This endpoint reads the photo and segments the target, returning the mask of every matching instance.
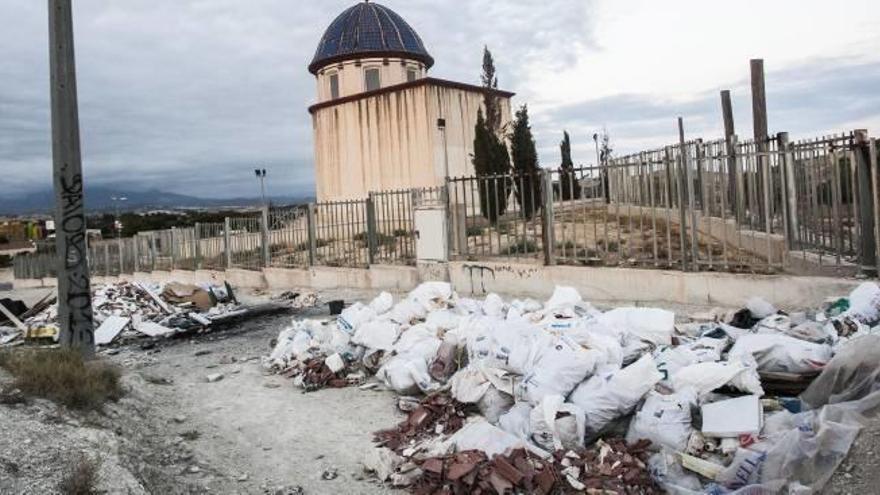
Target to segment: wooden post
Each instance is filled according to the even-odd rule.
[[[678,121],[680,144],[680,162],[681,166],[680,175],[680,183],[684,186],[681,191],[682,196],[686,194],[686,205],[690,212],[691,220],[691,254],[694,270],[698,268],[698,248],[697,243],[698,237],[695,206],[694,189],[693,181],[690,176],[687,149],[684,133],[683,124],[683,118],[679,116]],[[685,201],[682,201],[681,216],[682,221],[681,228],[683,241],[686,239],[686,228]],[[682,246],[684,269],[687,270],[685,261],[686,257],[685,243],[683,242]]]
[[[203,265],[202,260],[201,237],[201,225],[198,221],[194,225],[194,255],[195,259],[194,268],[196,270],[201,270]]]
[[[92,354],[95,348],[93,317],[91,302],[90,276],[86,248],[86,219],[85,215],[79,129],[71,0],[49,0],[50,86],[53,163],[53,173],[55,196],[56,247],[59,258],[58,281],[58,320],[60,324],[59,342],[64,347],[80,349],[86,355]]]
[[[767,114],[764,65],[763,59],[752,59],[751,64],[751,83],[754,138],[756,146],[757,180],[757,191],[764,191],[765,187],[770,187],[762,183],[766,178],[765,170],[768,166],[767,156],[769,135]],[[765,221],[769,216],[770,205],[765,203],[763,194],[758,196],[758,205],[750,205],[750,207],[759,206],[758,210],[764,213],[762,217]]]
[[[861,250],[861,265],[862,273],[870,278],[878,276],[877,261],[877,240],[875,236],[875,199],[872,194],[872,158],[876,160],[876,150],[872,154],[871,143],[866,130],[857,130],[854,132],[856,149],[855,151],[858,182],[858,190]]]
[[[727,169],[728,181],[728,204],[732,206],[736,204],[737,179],[735,163],[736,163],[734,154],[735,150],[732,144],[732,138],[736,135],[734,115],[733,112],[731,94],[730,90],[722,90],[721,96],[725,138],[728,145]]]

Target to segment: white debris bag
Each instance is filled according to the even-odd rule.
[[[475,363],[459,370],[451,377],[449,381],[452,397],[461,403],[472,404],[478,403],[492,386],[492,384],[487,378],[481,369]]]
[[[584,447],[585,427],[585,418],[583,410],[579,407],[570,403],[565,403],[565,399],[560,395],[548,395],[535,407],[530,411],[530,422],[531,438],[538,446],[550,451],[556,451],[565,449],[572,450]]]
[[[675,316],[673,312],[654,308],[617,308],[600,315],[598,321],[608,327],[628,334],[653,345],[671,345],[674,330]]]
[[[393,357],[378,370],[377,377],[383,381],[386,386],[402,395],[411,395],[420,392],[430,392],[438,388],[429,375],[425,361],[418,356],[398,355]]]
[[[429,313],[424,324],[433,331],[445,331],[454,329],[458,327],[462,316],[451,310],[440,310]]]
[[[490,386],[477,403],[480,414],[493,425],[497,425],[501,416],[507,413],[515,403],[513,396],[503,392],[494,386]]]
[[[796,374],[820,371],[830,360],[833,354],[832,347],[828,345],[809,342],[784,335],[756,334],[741,336],[730,350],[728,359],[734,360],[752,357],[757,363],[759,371],[796,373]]]
[[[732,360],[725,362],[713,362],[699,363],[684,367],[671,376],[671,383],[674,390],[679,391],[692,388],[702,397],[719,388],[729,385],[743,392],[760,396],[764,395],[757,369],[753,363]]]
[[[377,314],[374,310],[358,302],[343,310],[337,319],[337,324],[339,328],[347,333],[352,334],[363,324],[376,318]]]
[[[759,297],[753,297],[747,302],[746,307],[749,311],[752,317],[756,319],[763,319],[768,317],[777,313],[779,311],[772,304]]]
[[[519,386],[519,396],[535,405],[543,401],[545,397],[553,395],[566,396],[580,383],[586,378],[594,373],[600,360],[599,351],[587,350],[569,339],[563,337],[556,340],[556,342],[537,351],[537,358],[530,371],[525,374]]]
[[[657,370],[655,361],[649,354],[632,364],[616,372],[596,375],[582,383],[573,391],[568,400],[582,409],[585,413],[587,434],[594,435],[600,433],[606,426],[616,419],[630,413],[647,393],[662,379],[661,373]]]
[[[358,345],[365,347],[370,350],[377,350],[388,351],[392,350],[400,334],[400,327],[397,323],[384,319],[378,319],[361,324],[356,330],[352,338],[352,342]]]
[[[870,325],[875,325],[880,319],[880,286],[874,282],[865,282],[855,289],[849,296],[850,308],[840,316],[846,316],[854,318],[862,323]]]
[[[525,374],[531,369],[537,357],[537,353],[552,340],[552,336],[523,320],[517,321],[505,321],[485,317],[479,322],[471,322],[469,326],[476,325],[475,331],[470,332],[467,339],[467,345],[470,362],[480,362],[489,367],[497,368],[519,374]]]
[[[651,440],[653,448],[658,449],[664,447],[680,453],[686,449],[690,437],[694,430],[691,424],[692,420],[692,409],[697,403],[697,394],[692,388],[669,395],[663,395],[654,391],[649,393],[642,407],[635,415],[629,427],[626,438],[628,444],[633,444],[642,439]]]
[[[420,324],[412,327],[402,333],[397,341],[393,346],[393,350],[398,354],[406,354],[419,356],[429,363],[433,361],[442,342],[436,336],[436,332],[432,331],[425,325]]]
[[[530,419],[532,410],[532,406],[526,402],[517,402],[510,410],[499,418],[498,426],[505,431],[523,440],[529,441],[532,433],[530,425]]]
[[[515,436],[489,423],[482,418],[466,425],[452,436],[450,441],[458,452],[472,450],[479,450],[483,452],[490,458],[496,455],[502,455],[516,449],[528,447],[526,443]]]
[[[503,319],[504,317],[504,303],[501,297],[493,293],[489,293],[486,297],[482,307],[485,315],[492,318]]]
[[[390,293],[386,292],[382,292],[369,304],[369,308],[377,315],[381,315],[388,312],[393,306],[393,297]]]

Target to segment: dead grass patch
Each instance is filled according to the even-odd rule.
[[[16,350],[0,352],[0,365],[13,375],[14,380],[10,388],[19,390],[26,396],[42,397],[73,409],[82,410],[100,410],[106,402],[118,400],[123,395],[120,383],[121,372],[117,367],[99,360],[85,360],[77,350]]]
[[[61,493],[65,495],[91,495],[97,493],[96,485],[99,468],[99,462],[95,461],[84,455],[73,460],[67,468],[63,478],[59,484],[58,488]]]

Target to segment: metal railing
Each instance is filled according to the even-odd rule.
[[[441,187],[375,192],[363,199],[266,209],[216,223],[137,234],[134,238],[99,241],[88,247],[91,273],[103,275],[160,270],[299,268],[311,266],[366,267],[376,264],[414,264],[417,257],[415,209],[427,206],[446,210],[450,257],[455,260],[517,260],[536,263],[732,272],[876,276],[880,230],[878,146],[863,130],[793,143],[784,132],[762,143],[729,139],[690,141],[612,159],[600,165],[521,173],[451,178]],[[16,278],[54,277],[57,261],[46,251],[14,258]]]

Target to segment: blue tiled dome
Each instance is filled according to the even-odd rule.
[[[420,37],[411,26],[393,11],[379,4],[366,1],[357,4],[345,11],[335,19],[326,31],[319,44],[315,55],[309,67],[309,72],[316,73],[322,68],[333,63],[367,56],[404,58],[420,61],[430,68],[435,61],[428,53]]]

